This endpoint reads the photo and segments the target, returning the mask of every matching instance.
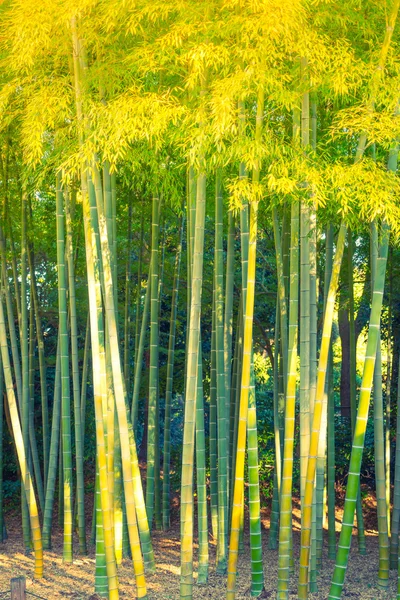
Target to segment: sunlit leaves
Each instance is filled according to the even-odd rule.
[[[93,144],[112,165],[123,159],[130,144],[145,138],[155,150],[159,145],[166,130],[170,124],[176,121],[183,111],[183,107],[178,105],[170,94],[141,93],[140,88],[133,88],[104,104],[94,104],[90,110],[89,117],[92,124],[92,133],[88,138]]]
[[[341,135],[349,137],[366,133],[369,143],[378,143],[388,149],[394,140],[398,138],[400,134],[400,116],[391,110],[385,110],[375,111],[364,105],[363,105],[340,111],[337,116],[332,131],[333,135],[337,136]]]
[[[23,113],[21,132],[21,139],[24,155],[24,159],[28,164],[35,165],[43,158],[45,138],[55,134],[57,129],[68,127],[72,117],[71,110],[71,90],[63,79],[49,79],[41,82],[41,85],[34,89],[28,98]]]
[[[225,169],[231,205],[238,208],[243,201],[286,202],[290,198],[311,198],[323,217],[324,207],[332,213],[356,214],[363,219],[381,218],[380,207],[385,206],[395,229],[397,188],[381,161],[374,166],[367,161],[352,167],[355,140],[362,131],[368,134],[368,142],[387,150],[400,133],[396,110],[400,72],[395,45],[373,109],[366,102],[376,51],[374,40],[385,19],[384,6],[373,0],[365,2],[366,16],[361,14],[359,0],[351,0],[345,5],[329,0],[182,0],[171,2],[137,0],[12,0],[4,15],[2,48],[4,56],[0,99],[1,129],[13,126],[27,167],[42,173],[61,164],[68,174],[77,174],[81,165],[107,159],[113,168],[125,173],[145,171],[145,185],[170,186],[172,198],[183,192],[178,181],[188,163],[212,174],[217,166]],[[318,153],[292,145],[291,112],[305,91],[311,92],[318,105]],[[70,21],[74,15],[88,62],[82,74],[85,123],[84,144],[77,146],[77,121],[71,74],[72,48]],[[265,92],[264,132],[261,142],[254,141],[256,100],[260,86]],[[261,164],[260,185],[251,184],[251,171]],[[248,179],[235,179],[240,162],[249,171]],[[301,77],[299,56],[307,59],[307,72]]]
[[[258,202],[262,199],[264,190],[261,184],[252,182],[249,178],[231,178],[227,184],[227,188],[229,193],[229,199],[230,211],[238,212],[242,209],[245,202]]]
[[[341,163],[327,166],[326,171],[326,185],[332,198],[338,205],[338,211],[346,218],[357,225],[360,221],[368,222],[386,220],[390,225],[397,237],[400,232],[400,183],[398,177],[387,170],[385,165],[381,165],[370,159],[365,159],[360,162],[349,166]]]

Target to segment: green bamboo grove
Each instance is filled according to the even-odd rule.
[[[135,598],[240,598],[244,597],[309,598],[314,594],[338,600],[359,584],[351,573],[355,553],[363,571],[360,597],[400,597],[400,181],[398,177],[400,1],[225,0],[202,2],[35,0],[11,0],[1,4],[0,121],[0,557],[18,564],[14,552],[24,552],[33,577],[51,584],[50,553],[58,552],[65,566],[93,556],[91,587],[103,599],[118,600],[129,564],[131,593]]]

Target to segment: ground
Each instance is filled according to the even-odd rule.
[[[53,539],[53,550],[45,553],[45,573],[43,579],[35,581],[33,577],[33,557],[24,554],[21,532],[20,513],[16,509],[7,511],[8,539],[0,545],[0,593],[9,589],[10,578],[23,575],[27,578],[27,591],[45,599],[63,598],[77,600],[89,600],[94,593],[94,577],[95,561],[94,548],[90,546],[88,556],[75,556],[74,564],[68,565],[62,563],[62,533],[56,524]],[[359,556],[357,549],[357,540],[354,536],[343,598],[367,600],[396,600],[397,575],[394,571],[390,573],[390,586],[387,592],[377,589],[378,543],[375,522],[374,501],[366,499],[365,504],[367,511],[366,527],[367,533],[367,556]],[[180,560],[179,523],[175,514],[171,529],[165,532],[154,532],[153,540],[158,573],[148,576],[148,595],[150,600],[179,600],[179,564]],[[269,513],[263,510],[263,529],[265,588],[262,598],[275,599],[276,593],[278,551],[268,549]],[[209,582],[207,586],[194,586],[194,600],[225,600],[225,579],[215,573],[215,545],[210,538],[210,567]],[[239,558],[237,600],[250,598],[250,552],[247,544],[244,552]],[[125,559],[119,569],[120,591],[121,598],[135,598],[135,586],[131,560]],[[319,592],[309,596],[313,599],[324,600],[328,597],[329,586],[334,562],[328,559],[325,545],[323,559],[323,568],[318,580]],[[294,516],[294,547],[295,569],[297,573],[300,538],[298,527],[298,510],[295,505]],[[291,584],[291,597],[296,598],[296,580],[294,577]],[[337,511],[337,529],[340,529],[341,509]]]

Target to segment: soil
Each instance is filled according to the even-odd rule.
[[[26,576],[28,599],[35,599],[35,595],[45,599],[95,600],[94,589],[95,554],[94,547],[89,544],[89,554],[85,556],[75,555],[73,564],[62,564],[62,532],[58,526],[56,512],[52,551],[45,551],[45,573],[41,580],[33,580],[33,555],[25,556],[21,533],[20,511],[9,507],[6,514],[8,538],[4,543],[0,543],[0,593],[10,588],[10,577]],[[358,555],[356,535],[354,535],[345,587],[342,597],[363,600],[396,600],[397,573],[391,571],[389,590],[383,591],[377,587],[378,547],[375,501],[372,497],[363,501],[366,512],[367,556]],[[156,574],[147,576],[148,598],[154,600],[179,600],[179,572],[180,554],[178,514],[175,510],[171,529],[163,532],[154,532],[153,541],[157,567]],[[276,598],[278,552],[268,548],[269,510],[263,508],[263,531],[265,590],[261,598]],[[225,600],[225,578],[215,573],[215,544],[210,535],[210,563],[209,582],[207,586],[194,586],[194,600],[208,599]],[[244,553],[239,556],[237,587],[237,600],[250,598],[250,547],[245,543]],[[327,556],[326,539],[323,554],[323,567],[318,579],[318,592],[309,595],[311,599],[327,599],[334,564]],[[135,583],[131,561],[125,558],[119,568],[120,598],[135,598]],[[298,502],[294,502],[294,529],[293,536],[295,568],[297,574],[300,538]],[[291,583],[290,598],[297,598],[297,577],[293,576]],[[336,529],[340,530],[342,510],[338,507]],[[90,503],[88,503],[88,513],[90,514]]]

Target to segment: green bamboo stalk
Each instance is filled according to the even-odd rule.
[[[242,317],[241,300],[239,304],[240,308],[237,313],[236,324],[236,331],[232,369],[230,390],[230,454],[229,452],[230,460],[230,475],[231,497],[233,489],[233,480],[232,476],[235,458],[235,454],[233,450],[235,446],[235,442],[237,438],[237,422],[236,418],[237,414],[237,402],[236,402],[238,395],[238,379],[239,357],[241,351],[242,333]]]
[[[36,499],[31,477],[29,471],[26,467],[27,461],[25,454],[22,432],[14,390],[8,351],[6,331],[2,296],[0,293],[0,343],[2,359],[4,379],[7,395],[8,405],[12,428],[21,474],[21,478],[24,483],[24,488],[27,504],[29,508],[29,513],[35,559],[34,570],[34,578],[41,578],[43,575],[43,550],[38,511]]]
[[[229,434],[230,424],[231,402],[232,364],[232,348],[233,326],[233,302],[234,280],[235,220],[232,211],[228,211],[228,230],[227,243],[226,266],[226,280],[225,303],[224,326],[224,353],[225,375],[225,392],[227,424],[228,448],[228,481],[231,481],[232,477],[231,466],[232,468],[232,446],[230,442],[233,441]]]
[[[298,598],[308,598],[308,578],[313,504],[314,486],[323,407],[329,351],[330,347],[334,308],[339,279],[341,263],[343,255],[346,233],[346,226],[342,223],[339,232],[327,299],[325,308],[323,329],[318,369],[317,385],[311,433],[309,456],[307,468],[301,536],[300,565],[298,592]]]
[[[66,222],[66,249],[68,280],[70,323],[71,349],[71,356],[73,387],[74,417],[74,421],[77,485],[76,483],[78,527],[79,554],[87,554],[85,526],[84,475],[82,431],[80,397],[79,365],[78,356],[78,336],[77,315],[75,281],[75,267],[73,257],[72,220],[71,208],[69,195],[69,191],[67,188],[64,195]]]
[[[113,280],[118,283],[118,255],[117,251],[118,247],[117,232],[117,186],[116,173],[114,170],[111,174],[111,198],[112,220],[112,238],[111,255],[113,271]],[[114,299],[116,314],[118,317],[118,288],[116,282],[114,290]]]
[[[11,253],[11,263],[13,276],[14,296],[17,314],[19,332],[21,333],[21,296],[19,286],[19,281],[17,263],[17,254],[15,248],[13,232],[11,216],[9,211],[7,211],[8,224],[9,236],[10,247]]]
[[[21,285],[20,289],[21,295],[21,327],[20,331],[21,347],[22,394],[21,399],[21,415],[22,433],[24,445],[25,457],[28,462],[24,469],[29,473],[28,465],[30,461],[29,432],[29,361],[28,338],[28,312],[27,289],[27,202],[26,191],[22,190],[22,196],[21,207],[22,211],[21,216]],[[22,502],[23,521],[24,539],[26,551],[30,552],[30,534],[27,526],[28,516],[28,511],[24,494],[21,494]],[[27,488],[28,482],[23,482],[23,488]]]
[[[251,380],[251,366],[253,350],[253,320],[256,266],[257,220],[257,202],[253,200],[250,204],[250,222],[248,244],[248,259],[246,287],[246,302],[243,351],[243,362],[241,376],[241,387],[240,410],[234,477],[235,481],[234,486],[228,565],[227,600],[234,600],[236,589],[237,564],[241,523],[241,517],[243,513],[244,495],[244,468],[246,432],[249,402],[249,395]],[[263,104],[263,91],[259,93],[257,114],[259,125],[262,118],[259,113]],[[254,562],[252,566],[254,571]]]
[[[326,442],[327,430],[327,397],[324,396],[323,404],[322,435],[318,450],[316,481],[313,502],[315,509],[312,516],[311,562],[310,567],[310,583],[309,588],[311,592],[317,591],[317,570],[322,566],[323,522],[325,479]],[[310,398],[309,402],[310,408],[310,421],[313,416],[316,391],[317,373],[317,253],[316,210],[315,201],[310,208],[309,236],[310,284]],[[314,93],[310,98],[306,93],[303,97],[310,103],[310,142],[312,150],[316,153],[317,137],[317,107]],[[305,69],[303,74],[308,76]]]
[[[278,406],[279,400],[279,362],[280,318],[280,308],[279,297],[277,294],[276,307],[274,345],[274,388],[273,395],[274,425],[274,431],[275,453],[273,491],[269,537],[269,549],[277,549],[279,525],[279,505],[281,478],[281,463],[282,465]]]
[[[109,598],[118,598],[118,583],[115,564],[114,539],[112,533],[112,520],[108,487],[107,462],[107,437],[105,416],[107,412],[106,385],[106,369],[103,316],[99,275],[98,247],[92,226],[88,190],[93,197],[93,187],[90,180],[86,180],[86,175],[82,171],[81,179],[83,202],[84,227],[89,299],[90,325],[92,354],[93,373],[97,375],[93,377],[96,427],[96,439],[97,455],[101,508],[103,520],[103,531],[104,539],[108,541],[105,545],[105,556],[108,582]],[[97,512],[95,508],[93,523],[97,534]],[[96,215],[93,210],[93,220]]]
[[[124,319],[124,376],[127,394],[129,395],[130,391],[130,370],[129,366],[130,346],[130,322],[131,318],[130,311],[131,275],[132,251],[132,205],[130,202],[128,212],[127,253],[125,275],[125,296]],[[140,248],[139,265],[138,269],[140,274],[141,265],[142,245]],[[138,277],[138,298],[140,298],[140,277]],[[142,224],[143,222],[143,212],[142,214]]]
[[[156,407],[157,423],[155,441],[155,472],[154,501],[154,516],[156,529],[161,530],[162,528],[162,496],[161,477],[160,454],[160,421],[159,417],[160,411],[160,384],[158,378],[157,386]],[[160,249],[160,256],[161,260],[159,277],[158,292],[158,306],[159,312],[158,317],[159,323],[161,318],[161,310],[163,291],[164,276],[165,256],[165,243],[166,235],[165,218],[163,218],[161,226],[162,238]]]
[[[216,357],[215,334],[215,284],[213,288],[212,313],[211,355],[210,386],[210,407],[209,440],[210,468],[210,500],[212,532],[215,541],[218,537],[218,485],[217,481],[218,477],[217,464],[217,429],[216,378]]]
[[[264,588],[264,582],[262,548],[260,509],[259,461],[258,454],[257,421],[254,365],[252,360],[251,367],[249,397],[249,403],[247,419],[248,452],[249,502],[250,534],[251,566],[251,596],[259,596]]]
[[[241,308],[241,343],[239,353],[237,376],[235,411],[235,426],[236,424],[234,443],[234,460],[232,460],[232,473],[236,473],[237,448],[238,446],[240,421],[239,423],[242,383],[243,358],[244,346],[244,334],[245,316],[247,297],[247,283],[249,244],[249,204],[246,197],[242,202],[242,207],[240,213],[240,228],[241,250],[241,277],[242,281]],[[241,554],[244,550],[244,490],[242,496],[241,513],[239,523],[239,545],[238,550]],[[247,173],[245,169],[245,165],[241,164],[239,168],[239,175],[241,179],[247,179]],[[235,482],[232,479],[232,489],[231,496],[233,502]],[[231,522],[233,517],[233,504],[231,506]],[[245,110],[243,106],[240,110]]]
[[[148,424],[147,451],[146,501],[147,516],[150,528],[152,527],[154,515],[154,505],[155,497],[154,493],[155,479],[155,458],[157,438],[156,430],[159,426],[157,411],[158,367],[159,337],[159,245],[160,202],[159,198],[155,195],[152,202],[152,212],[151,271],[150,327],[150,356],[149,379]]]
[[[186,271],[187,279],[187,295],[186,299],[187,303],[187,315],[186,338],[186,348],[188,344],[191,298],[193,253],[195,216],[196,198],[196,180],[193,166],[190,166],[187,172],[187,195],[186,212],[187,220],[186,243],[187,267]],[[186,386],[187,374],[187,359],[185,362],[185,386]],[[185,388],[185,398],[186,396],[186,387]]]
[[[298,301],[298,271],[299,251],[298,247],[299,237],[299,207],[297,202],[293,202],[291,212],[291,236],[290,259],[290,289],[288,339],[288,368],[286,390],[285,419],[284,447],[280,507],[279,553],[278,572],[278,600],[286,600],[288,596],[292,518],[292,487],[295,405],[297,370],[296,366],[297,360],[297,342],[298,328],[297,323]]]
[[[140,388],[142,368],[145,340],[148,322],[149,318],[151,293],[151,272],[152,268],[150,263],[149,268],[148,281],[145,296],[140,333],[140,339],[138,347],[137,356],[135,353],[135,363],[134,386],[132,398],[131,415],[132,425],[135,432],[136,430],[137,421],[138,415],[138,409]]]
[[[301,499],[304,495],[305,479],[307,464],[307,458],[310,436],[310,326],[310,246],[309,242],[310,234],[310,210],[306,201],[302,200],[300,206],[300,487]],[[307,89],[302,95],[301,106],[301,144],[303,149],[307,149],[309,145],[310,121],[309,93]],[[300,61],[301,79],[304,85],[308,83],[307,64],[307,59],[302,57]]]
[[[137,586],[138,598],[146,598],[147,594],[143,558],[140,543],[142,543],[145,564],[152,569],[154,564],[147,517],[143,510],[143,493],[138,463],[135,440],[133,430],[128,418],[126,406],[126,395],[119,349],[114,290],[113,283],[113,276],[106,223],[102,199],[102,187],[98,170],[95,166],[93,170],[95,177],[95,197],[89,196],[91,208],[91,227],[99,232],[101,244],[101,254],[104,278],[104,298],[107,327],[110,346],[113,382],[119,429],[125,498],[127,510],[127,519],[130,543]]]
[[[324,396],[323,405],[323,421],[321,441],[318,450],[319,457],[317,463],[316,488],[320,489],[319,498],[316,492],[314,503],[318,508],[313,514],[312,551],[310,578],[310,591],[317,591],[316,574],[322,563],[323,531],[323,522],[324,506],[323,497],[325,489],[325,481],[327,422],[327,396]],[[310,259],[310,418],[313,416],[316,392],[318,360],[317,362],[317,231],[315,202],[310,209],[310,237],[309,241]],[[317,124],[316,105],[314,99],[311,103],[311,145],[315,152],[316,146]]]
[[[281,238],[277,210],[273,206],[272,211],[275,248],[277,269],[278,289],[279,312],[280,318],[280,329],[281,333],[280,340],[282,358],[284,387],[286,388],[288,351],[288,335],[287,312],[287,293],[288,291],[286,287],[287,283],[285,273],[283,254],[284,250],[282,244],[286,237],[285,231],[284,229],[283,241]]]
[[[59,444],[60,450],[58,460],[58,524],[61,529],[63,526],[64,502],[63,487],[63,468],[62,445],[62,435],[61,426],[60,424],[59,438]],[[61,377],[60,379],[60,387],[61,385]],[[60,418],[60,422],[61,424],[61,416]],[[60,368],[61,371],[61,365]]]
[[[184,216],[182,216],[180,224],[178,248],[176,253],[173,284],[172,292],[170,325],[168,349],[165,402],[164,441],[163,464],[163,528],[166,529],[170,526],[170,461],[171,439],[171,407],[173,387],[173,377],[175,352],[176,322],[178,303],[179,280],[181,259],[184,224]]]
[[[0,253],[2,265],[2,279],[6,306],[7,320],[11,346],[12,359],[15,376],[18,404],[21,409],[22,397],[22,379],[21,368],[15,323],[13,315],[13,308],[9,283],[6,265],[6,245],[3,231],[0,223]]]
[[[283,260],[285,249],[282,244],[287,238],[285,225],[287,220],[285,217],[282,227],[283,235],[281,240],[277,209],[273,206],[272,211],[275,246],[278,286],[275,327],[275,352],[274,375],[274,429],[275,451],[275,465],[273,503],[274,508],[271,520],[270,540],[269,544],[271,548],[276,548],[277,544],[279,519],[279,508],[281,487],[283,438],[283,422],[284,400],[287,377],[288,344],[287,317],[287,277],[285,273],[287,260]]]
[[[141,299],[142,281],[143,257],[144,235],[144,216],[143,203],[142,201],[141,212],[141,228],[140,241],[139,256],[138,267],[137,286],[136,303],[135,326],[135,343],[134,364],[136,370],[136,365],[140,340],[141,331],[140,326],[140,315]]]
[[[353,269],[353,237],[351,232],[349,232],[348,257],[349,285],[349,326],[350,360],[350,399],[352,435],[354,431],[357,409],[356,396],[356,348],[355,325],[354,296]],[[358,545],[359,552],[362,556],[366,554],[364,523],[362,510],[361,491],[360,489],[357,499],[356,510]]]
[[[114,541],[116,562],[118,566],[122,563],[123,555],[124,520],[124,505],[123,498],[122,475],[121,450],[118,432],[118,426],[115,418],[114,423],[114,442],[115,446],[114,451],[114,463],[113,465],[114,473],[113,477],[114,481],[113,516]]]
[[[204,409],[203,379],[201,339],[199,342],[199,356],[197,380],[196,415],[195,435],[196,453],[196,473],[197,495],[198,523],[199,561],[197,582],[200,586],[206,584],[208,580],[208,565],[209,561],[208,542],[207,492],[206,483],[206,467]]]
[[[388,585],[389,569],[389,542],[387,516],[386,495],[385,466],[384,437],[383,410],[382,377],[382,360],[380,342],[380,334],[378,333],[373,387],[374,409],[374,447],[375,469],[375,478],[377,502],[378,525],[379,547],[379,561],[378,584],[382,588],[386,589]],[[371,289],[373,290],[375,286],[376,265],[379,249],[378,233],[376,223],[371,223]]]
[[[185,402],[182,467],[181,498],[181,573],[180,596],[181,600],[192,598],[193,578],[193,473],[195,430],[199,343],[200,331],[201,294],[203,275],[203,260],[205,217],[206,191],[206,176],[202,168],[197,177],[197,189],[193,262],[191,290],[191,302],[187,359],[186,397]]]
[[[372,300],[370,320],[364,368],[351,455],[342,526],[336,560],[336,564],[332,580],[329,596],[329,600],[334,600],[341,597],[350,548],[354,514],[360,479],[360,471],[371,392],[379,334],[380,320],[388,247],[388,231],[385,229],[376,264],[376,273]]]
[[[104,541],[104,536],[103,515],[101,505],[101,499],[99,477],[99,469],[96,465],[95,497],[95,527],[96,534],[95,541],[96,551],[95,574],[95,592],[102,598],[108,598],[109,595],[106,559]]]
[[[388,254],[389,270],[388,310],[387,354],[386,359],[386,384],[385,397],[386,401],[385,412],[385,462],[386,504],[389,541],[391,536],[391,365],[392,343],[392,283],[393,279],[392,262],[392,248],[390,245]]]
[[[395,473],[393,507],[390,544],[390,568],[396,568],[396,556],[398,561],[398,597],[400,594],[400,564],[399,543],[400,502],[400,444],[396,442],[395,459]],[[396,141],[389,150],[388,165],[387,164],[388,170],[395,173],[397,170],[399,143]],[[396,440],[400,440],[400,428],[399,411],[397,412],[396,433]],[[398,386],[397,397],[398,401],[396,406],[399,406],[400,392],[400,386]]]
[[[251,566],[251,596],[259,596],[264,588],[264,583],[261,530],[260,505],[259,462],[258,450],[257,419],[255,386],[254,365],[254,360],[252,355],[251,360],[250,385],[249,389],[247,422],[248,456],[249,498],[250,536]],[[260,92],[257,101],[257,106],[255,140],[259,144],[261,144],[262,126],[264,115],[264,97],[263,92]],[[254,186],[259,185],[260,173],[260,165],[258,162],[256,166],[253,170],[252,179]]]
[[[232,475],[235,471],[236,452],[234,450],[237,445],[239,407],[240,401],[240,388],[242,364],[243,342],[243,310],[242,305],[243,293],[242,291],[240,299],[236,325],[236,338],[235,347],[236,361],[234,373],[235,379],[232,385],[232,389],[235,395],[232,394],[230,415],[231,421],[230,431],[232,432],[232,465],[231,469]],[[230,499],[233,495],[234,479],[233,476],[230,482],[231,487]],[[230,504],[230,519],[232,512],[232,504]]]
[[[304,499],[304,493],[310,437],[310,270],[309,231],[310,213],[308,205],[302,200],[300,208],[300,491],[301,499]]]
[[[31,246],[28,250],[29,269],[31,282],[31,288],[34,310],[36,326],[36,331],[38,350],[41,396],[42,420],[42,435],[43,457],[44,483],[45,488],[47,484],[48,467],[49,463],[49,426],[46,367],[44,341],[43,335],[39,301],[38,297],[35,267],[34,255],[31,241]]]
[[[53,518],[53,514],[54,498],[57,469],[60,435],[61,398],[61,364],[59,336],[58,336],[56,356],[56,365],[54,382],[54,393],[53,406],[52,423],[49,454],[49,464],[45,500],[45,504],[43,522],[43,548],[48,551],[51,547],[51,533]]]
[[[106,435],[107,461],[107,472],[109,500],[109,505],[111,516],[111,526],[114,535],[114,521],[113,523],[115,493],[114,486],[115,482],[114,478],[115,470],[115,399],[113,381],[111,359],[112,361],[108,329],[108,325],[106,321],[104,334],[105,344],[106,381],[106,399],[103,411],[104,426]]]
[[[223,288],[223,209],[222,186],[222,176],[219,169],[216,174],[215,231],[215,249],[214,266],[215,288],[215,331],[216,353],[216,377],[217,399],[217,423],[218,477],[218,530],[217,553],[217,573],[226,573],[227,563],[228,508],[228,438],[225,379],[224,348],[224,311]]]
[[[85,339],[84,354],[82,370],[81,393],[81,398],[80,402],[81,410],[82,441],[82,446],[84,449],[85,439],[86,409],[86,403],[88,376],[88,372],[90,349],[90,313],[88,313],[87,320]]]
[[[390,543],[390,566],[393,570],[398,567],[399,541],[400,507],[400,443],[396,443],[395,456],[394,486],[393,501],[392,524]],[[397,411],[396,428],[396,440],[400,440],[400,410]],[[397,405],[400,406],[400,377],[398,377],[397,388]],[[400,375],[400,357],[399,360],[399,368],[398,372]]]
[[[316,550],[315,548],[316,558],[316,568],[319,572],[322,567],[323,535],[324,503],[325,477],[326,450],[327,444],[327,411],[328,397],[325,392],[322,402],[321,428],[316,467],[316,480],[315,503]],[[328,370],[329,368],[329,356],[328,358]]]
[[[313,201],[310,211],[310,233],[309,240],[310,262],[310,410],[312,415],[314,408],[315,396],[316,392],[317,372],[318,363],[317,356],[317,303],[318,299],[317,286],[317,228],[316,205]],[[316,152],[317,129],[317,108],[315,98],[311,100],[311,112],[310,116],[311,130],[311,147]]]
[[[63,560],[67,563],[72,562],[72,531],[73,527],[72,510],[72,462],[71,439],[70,394],[69,363],[69,350],[67,314],[66,279],[65,254],[64,211],[63,194],[61,184],[61,176],[58,172],[57,177],[56,208],[57,243],[58,285],[59,317],[60,342],[62,399],[61,403],[62,409],[61,425],[62,437],[63,475],[64,529]]]
[[[322,401],[321,430],[316,470],[315,510],[312,516],[315,536],[311,535],[315,554],[315,568],[320,569],[322,561],[322,538],[324,497],[324,480],[325,462],[327,458],[327,479],[328,513],[328,551],[335,556],[336,548],[335,521],[335,461],[334,418],[335,414],[333,390],[331,386],[331,379],[332,355],[330,349],[328,353],[328,359],[326,379],[326,390]],[[325,313],[333,265],[333,242],[334,234],[333,227],[330,223],[326,229],[325,252],[324,297],[324,311]],[[325,458],[325,451],[328,452]]]
[[[29,438],[30,458],[29,469],[32,474],[33,471],[40,509],[43,513],[45,501],[44,496],[43,478],[41,472],[35,429],[34,418],[34,379],[35,375],[34,354],[35,339],[34,324],[34,312],[33,303],[31,303],[29,312],[30,316],[29,327],[29,350],[28,354],[29,374],[29,400],[28,415],[29,423],[28,428]],[[30,287],[31,298],[32,296],[32,284]]]
[[[103,407],[104,428],[106,433],[107,463],[107,471],[110,515],[111,519],[111,534],[115,543],[114,515],[115,485],[115,416],[115,394],[113,381],[111,349],[108,320],[106,319],[104,332],[105,346],[106,380],[106,403]],[[102,182],[99,172],[94,178],[96,201],[97,207],[101,206],[101,209],[97,208],[98,214],[102,213],[104,218],[109,250],[109,260],[112,273],[112,286],[115,316],[117,320],[118,300],[118,283],[115,270],[114,239],[114,213],[109,162],[104,160],[102,167]],[[100,243],[98,250],[100,259],[101,254]],[[103,285],[105,289],[105,279],[103,273]],[[96,223],[96,230],[99,225]],[[98,261],[102,263],[102,258]]]
[[[113,287],[107,231],[104,221],[104,213],[101,213],[101,255],[103,268],[99,269],[98,253],[95,234],[98,233],[97,210],[101,210],[102,198],[100,197],[98,168],[93,169],[96,180],[97,207],[90,179],[85,172],[86,165],[82,163],[81,174],[81,186],[85,227],[85,242],[89,297],[91,308],[92,351],[93,373],[106,373],[100,364],[101,354],[98,321],[102,313],[102,306],[99,270],[104,276],[104,301],[112,356],[113,378],[117,410],[123,467],[124,484],[126,492],[128,521],[134,560],[138,596],[146,598],[147,594],[143,571],[142,559],[139,546],[134,500],[135,495],[132,481],[135,477],[131,460],[133,449],[129,438],[134,435],[128,424],[124,390],[118,345],[116,319],[116,309],[114,305],[115,291]],[[103,516],[108,581],[111,600],[118,599],[118,582],[116,577],[115,558],[112,535],[112,523],[109,505],[106,456],[103,450],[105,445],[102,412],[102,391],[98,390],[95,394],[96,408],[98,442],[99,471],[101,492],[101,501]],[[71,19],[75,96],[75,103],[79,128],[79,143],[83,144],[84,122],[82,99],[82,72],[86,69],[84,47],[79,37],[75,16]]]

